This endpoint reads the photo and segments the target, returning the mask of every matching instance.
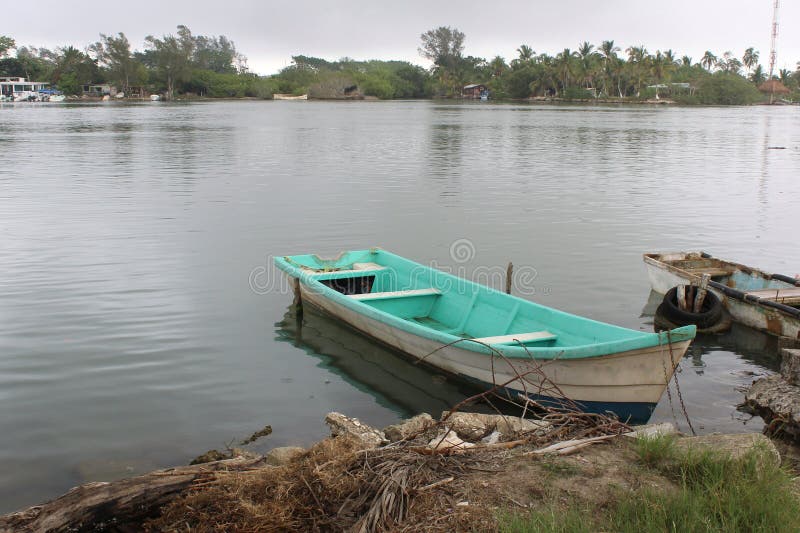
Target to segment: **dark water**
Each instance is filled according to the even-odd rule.
[[[555,307],[632,328],[650,329],[648,284],[640,254],[645,251],[698,249],[791,275],[800,271],[797,213],[800,206],[800,108],[714,108],[701,109],[439,104],[431,102],[351,103],[283,102],[223,102],[167,105],[0,105],[0,512],[49,498],[83,481],[110,479],[180,462],[271,424],[275,432],[254,448],[307,443],[325,434],[324,413],[336,409],[381,426],[422,410],[436,413],[469,394],[457,385],[396,357],[327,319],[310,314],[301,328],[287,312],[291,299],[269,269],[270,255],[378,246],[468,276],[489,274],[491,283],[510,259],[526,277],[516,283],[525,296]],[[704,431],[759,431],[760,419],[747,421],[733,409],[742,397],[737,389],[776,365],[773,341],[739,327],[723,337],[699,338],[682,364],[681,393],[695,426]],[[663,398],[655,419],[673,420],[667,398]]]

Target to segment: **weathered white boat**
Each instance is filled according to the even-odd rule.
[[[293,101],[308,100],[308,95],[306,94],[301,95],[283,94],[273,94],[273,100],[284,100]]]
[[[378,249],[345,252],[333,259],[323,259],[315,255],[299,255],[276,258],[274,263],[290,277],[304,305],[311,305],[343,321],[359,331],[393,348],[446,372],[488,388],[498,384],[515,398],[520,393],[545,401],[561,402],[567,397],[586,411],[615,413],[623,419],[647,420],[672,376],[675,368],[695,335],[695,326],[687,326],[659,334],[637,331],[602,323],[553,309],[488,288]]]
[[[672,287],[683,284],[699,284],[703,274],[708,274],[711,280],[708,286],[726,306],[733,320],[762,331],[777,335],[800,338],[800,280],[784,275],[767,273],[755,268],[713,257],[705,252],[680,252],[676,253],[653,253],[643,254],[652,290],[663,295]]]

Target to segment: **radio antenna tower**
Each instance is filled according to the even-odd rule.
[[[778,33],[778,20],[779,0],[774,0],[774,9],[772,26],[771,39],[770,62],[769,75],[771,80],[773,78],[777,54],[776,49],[776,44]]]
[[[770,96],[770,104],[772,104],[774,100],[775,82],[773,78],[777,54],[776,49],[776,44],[778,33],[778,20],[779,0],[774,0],[774,6],[771,39],[770,61],[769,70]]]

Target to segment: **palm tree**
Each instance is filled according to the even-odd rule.
[[[527,45],[523,44],[516,50],[519,55],[519,60],[522,62],[528,62],[532,60],[535,54],[532,48]]]
[[[666,75],[669,63],[667,56],[660,51],[657,51],[655,55],[651,58],[649,67],[657,86],[660,85],[665,76]],[[659,99],[658,87],[656,87],[656,99]]]
[[[615,45],[613,40],[604,40],[598,49],[598,53],[603,61],[603,92],[608,96],[608,83],[611,79],[612,71],[611,67],[617,58],[616,52],[620,51],[619,47]]]
[[[681,65],[688,67],[692,67],[692,58],[687,55],[683,55],[680,61]]]
[[[617,57],[611,61],[610,67],[611,75],[616,79],[617,91],[620,98],[624,97],[623,84],[623,74],[625,73],[627,65],[624,59]],[[625,80],[626,85],[628,80]]]
[[[782,84],[786,85],[790,83],[791,73],[789,70],[784,68],[779,71],[779,79]]]
[[[759,56],[759,52],[750,47],[745,50],[742,61],[747,70],[749,74],[752,68],[758,64]]]
[[[641,86],[644,80],[645,75],[649,69],[648,67],[651,57],[643,45],[638,47],[630,47],[626,50],[629,58],[628,63],[628,67],[634,80],[636,95],[638,97],[641,91]]]
[[[565,48],[562,52],[556,55],[553,65],[558,76],[562,82],[562,86],[565,91],[568,88],[570,79],[574,72],[574,63],[575,53],[568,48]]]
[[[728,65],[728,72],[739,75],[743,66],[742,62],[737,58],[734,57],[729,60]]]
[[[594,50],[594,46],[587,41],[585,41],[579,45],[579,48],[576,54],[579,60],[578,65],[579,71],[585,85],[588,88],[592,82],[593,78],[597,54]]]
[[[500,77],[507,68],[505,61],[502,57],[498,55],[493,59],[489,62],[489,68],[491,72],[492,77],[496,78]]]
[[[761,65],[757,64],[750,76],[750,80],[757,85],[762,84],[766,79],[766,75]]]
[[[706,51],[701,60],[701,64],[709,71],[711,71],[711,68],[717,64],[718,58],[710,51]]]

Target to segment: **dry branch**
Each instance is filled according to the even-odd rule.
[[[219,472],[243,471],[263,465],[263,459],[245,459],[237,458],[196,465],[161,470],[140,476],[112,482],[94,482],[78,486],[55,500],[17,512],[0,516],[0,532],[29,533],[51,531],[76,531],[93,530],[104,527],[121,531],[138,530],[145,520],[158,514],[159,508],[171,502],[175,496],[190,488],[211,482]]]

